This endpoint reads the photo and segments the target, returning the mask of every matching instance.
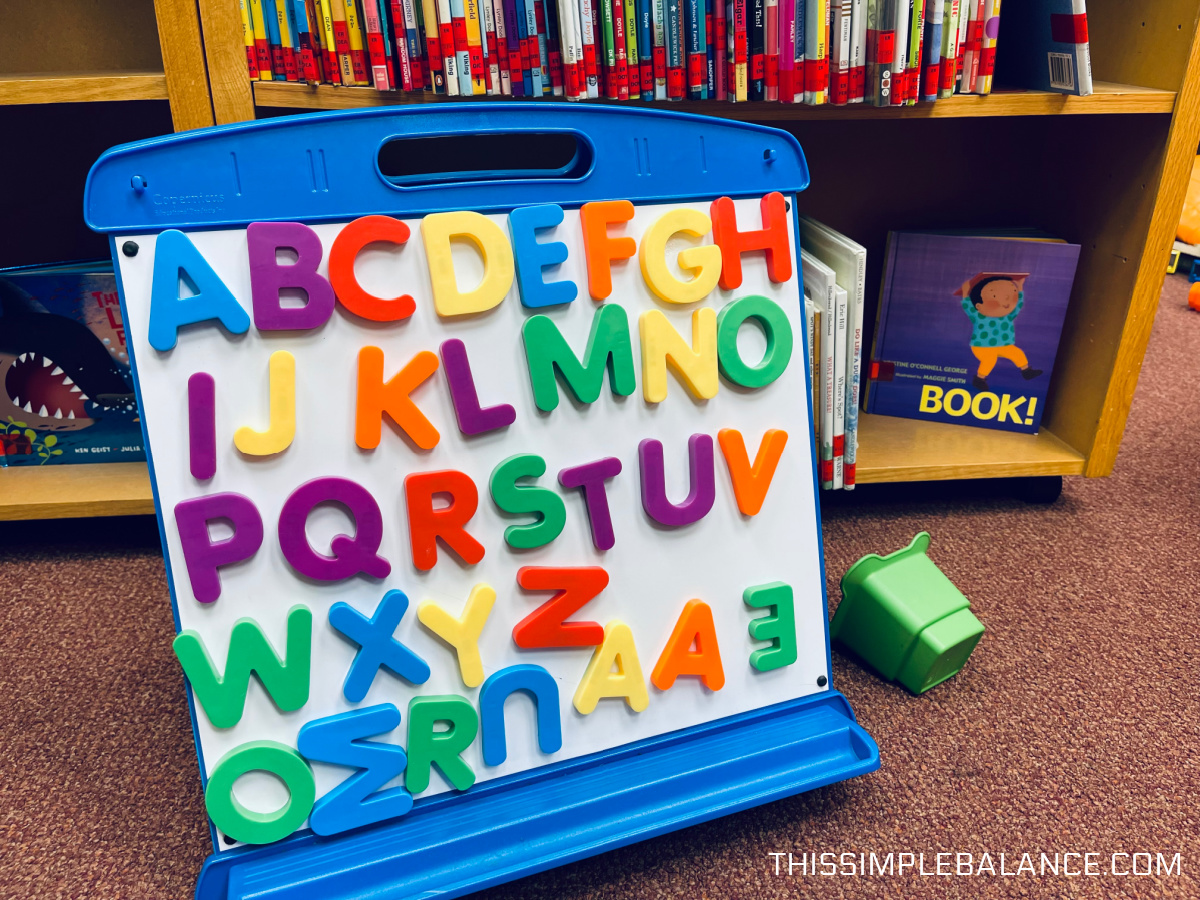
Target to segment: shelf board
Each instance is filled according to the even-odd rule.
[[[137,100],[168,100],[166,76],[163,72],[141,71],[113,71],[88,73],[10,74],[0,74],[0,105],[44,104],[51,103]]]
[[[859,444],[855,475],[859,483],[1084,474],[1086,460],[1084,456],[1044,429],[1035,435],[884,416],[862,414],[859,418]]]
[[[1168,114],[1173,111],[1176,94],[1172,91],[1096,82],[1092,96],[1080,97],[1032,91],[999,91],[986,96],[958,95],[935,102],[892,108],[876,108],[865,104],[841,107],[770,103],[732,103],[721,101],[689,101],[677,103],[624,103],[620,105],[699,113],[726,118],[757,121],[796,121],[838,119],[866,119],[1057,115],[1062,114]],[[340,109],[438,102],[459,102],[455,99],[426,92],[380,91],[371,88],[260,81],[253,83],[256,106],[307,109]],[[507,102],[511,97],[477,97],[471,99],[488,102]]]
[[[0,468],[0,520],[68,518],[98,516],[154,514],[154,506],[147,466],[143,463],[129,462]]]

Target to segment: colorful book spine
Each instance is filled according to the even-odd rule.
[[[536,47],[541,69],[542,96],[553,94],[554,84],[554,73],[550,62],[545,5],[546,0],[534,0],[534,7],[537,32],[537,38]],[[561,91],[561,78],[558,84]]]
[[[723,0],[705,0],[705,12],[704,29],[706,52],[706,97],[716,99],[716,85],[715,64],[716,60],[715,45],[715,19],[713,9],[715,5],[719,5]]]
[[[263,8],[263,0],[249,0],[250,21],[253,35],[256,59],[257,79],[262,80],[273,80],[271,45]]]
[[[558,0],[554,4],[559,25],[559,42],[562,59],[563,89],[566,100],[581,100],[580,94],[582,53],[577,44],[577,5],[567,0]]]
[[[638,99],[641,93],[640,74],[640,56],[637,40],[638,23],[635,0],[623,0],[627,67],[628,89],[630,98]]]
[[[942,32],[941,61],[936,88],[938,97],[945,98],[953,96],[958,54],[958,39],[962,5],[960,0],[945,0],[945,12]]]
[[[506,11],[504,0],[493,0],[493,14],[496,30],[498,58],[497,62],[500,75],[500,90],[502,95],[513,96],[513,84],[511,46],[512,42],[509,30],[510,18]],[[507,3],[511,7],[511,0]]]
[[[686,93],[686,81],[683,48],[683,28],[681,0],[666,0],[666,37],[667,95],[669,100],[682,100]]]
[[[938,93],[945,13],[945,0],[927,0],[925,31],[925,52],[921,82],[920,98],[925,101],[936,101]]]
[[[735,87],[734,98],[736,102],[745,102],[749,100],[750,68],[750,51],[749,38],[748,5],[752,0],[734,0],[735,46]]]
[[[983,95],[989,94],[992,88],[999,23],[1001,0],[984,0],[980,36],[979,65],[974,92]]]
[[[957,52],[955,58],[953,77],[952,91],[957,91],[962,83],[963,70],[971,10],[974,0],[960,0],[959,25],[957,40]]]
[[[703,0],[685,0],[686,15],[685,21],[687,48],[687,95],[689,99],[696,100],[702,99],[704,83],[705,53],[700,24],[702,18]]]
[[[262,0],[263,9],[271,56],[271,68],[273,80],[282,81],[288,80],[283,47],[281,40],[276,4],[277,0]],[[294,73],[291,80],[295,80]]]
[[[373,84],[379,90],[390,90],[391,86],[388,79],[386,61],[377,0],[363,0],[364,7],[363,14],[365,23],[367,50]]]
[[[453,31],[453,42],[455,66],[458,79],[458,91],[460,96],[473,96],[473,90],[470,61],[470,51],[467,39],[465,0],[450,0],[450,13]]]
[[[345,76],[349,71],[349,59],[347,54],[344,69],[340,53],[341,41],[346,41],[344,23],[339,26],[337,18],[333,15],[333,8],[337,5],[337,0],[318,0],[319,11],[325,38],[326,69],[330,82],[335,85],[342,84]],[[348,53],[348,41],[345,45]],[[353,84],[352,80],[346,83]]]
[[[642,101],[651,101],[655,99],[654,50],[652,7],[652,0],[636,0],[637,25],[638,29],[637,39],[639,70],[639,83]]]
[[[848,327],[847,316],[848,310],[847,291],[835,284],[834,289],[835,328],[834,333],[834,386],[833,409],[834,413],[833,436],[833,489],[839,490],[844,488],[845,436],[845,419],[848,360]]]
[[[393,35],[395,50],[398,60],[398,79],[395,86],[407,91],[414,90],[413,68],[409,42],[405,28],[403,0],[390,0],[391,20],[391,28]]]
[[[318,50],[311,27],[309,10],[304,0],[291,0],[297,33],[297,42],[299,49],[299,75],[310,84],[318,84],[321,80],[318,61]]]
[[[727,8],[725,0],[712,0],[712,46],[713,50],[712,69],[713,84],[712,99],[726,100],[728,89],[728,70],[727,66],[728,52],[728,27]]]
[[[251,80],[258,80],[260,76],[253,26],[250,21],[250,12],[247,6],[247,0],[238,0],[242,26],[243,44],[246,54],[248,73]]]
[[[827,34],[828,0],[807,0],[806,5],[805,30],[805,82],[804,103],[811,105],[822,105],[828,101],[828,85],[829,77],[827,53]]]
[[[660,101],[668,99],[667,70],[667,47],[666,0],[652,0],[651,5],[654,77],[654,99]]]
[[[445,91],[448,96],[459,96],[461,92],[458,68],[458,59],[453,12],[450,0],[436,0],[436,9],[438,25],[438,44],[442,55]]]
[[[538,0],[539,20],[539,28],[544,38],[540,45],[545,47],[546,54],[543,60],[544,70],[549,73],[551,92],[554,96],[564,96],[565,82],[560,30],[557,14],[557,0]]]
[[[510,33],[516,35],[516,49],[510,48],[510,61],[512,69],[514,96],[521,97],[533,97],[532,76],[529,53],[528,20],[523,0],[515,0],[510,4],[506,3],[506,14],[510,6],[513,10],[513,23],[510,27]]]
[[[285,63],[290,58],[296,81],[303,80],[300,39],[299,38],[299,24],[296,18],[295,3],[291,0],[276,0],[278,13],[281,17],[280,24],[281,39],[285,48]]]
[[[894,21],[895,39],[895,48],[890,106],[905,105],[907,95],[907,65],[909,30],[911,22],[912,0],[896,0]]]
[[[765,64],[765,100],[770,101],[778,101],[779,97],[780,39],[779,7],[778,0],[766,0],[765,7],[766,49]]]
[[[482,96],[488,93],[485,62],[483,50],[483,32],[480,15],[480,0],[464,0],[464,12],[467,35],[468,58],[470,73],[471,95]]]
[[[624,4],[623,0],[611,0],[613,27],[613,38],[615,61],[613,73],[618,100],[624,101],[629,99],[628,67],[627,45],[625,35],[625,27]]]
[[[480,0],[483,25],[483,38],[482,45],[486,67],[485,72],[488,95],[498,95],[502,94],[496,24],[492,0]]]
[[[910,17],[909,46],[907,58],[905,81],[905,105],[915,105],[918,99],[924,36],[924,25],[926,0],[912,0],[912,11]]]
[[[398,86],[395,61],[393,57],[395,50],[393,46],[392,23],[392,16],[389,0],[377,0],[380,22],[380,30],[383,46],[385,70],[390,89],[395,90]]]
[[[866,96],[867,16],[867,0],[851,0],[852,9],[851,18],[850,75],[849,104],[864,103]]]
[[[356,84],[365,85],[370,83],[367,66],[367,56],[365,48],[362,25],[355,0],[344,0],[345,18],[350,50],[350,57]]]
[[[840,106],[848,104],[850,99],[850,79],[851,65],[850,60],[852,29],[852,0],[832,0],[832,23],[830,45],[830,90],[829,103]]]
[[[530,96],[540,98],[543,94],[543,72],[539,42],[537,16],[535,0],[524,0],[525,10],[526,38],[525,42],[530,74]]]
[[[795,26],[793,53],[793,70],[792,103],[803,103],[806,81],[805,65],[807,0],[795,0]]]
[[[600,76],[599,54],[597,50],[597,35],[593,21],[593,0],[579,0],[580,23],[584,55],[583,60],[586,79],[586,94],[588,98],[598,98],[600,94]]]
[[[404,39],[410,63],[411,74],[414,90],[421,90],[432,87],[428,70],[428,51],[422,47],[422,37],[425,32],[423,20],[423,8],[420,0],[402,0],[402,12],[404,20]]]
[[[747,23],[749,42],[750,66],[748,96],[750,101],[761,101],[765,99],[766,20],[765,0],[748,0],[748,19]]]
[[[982,33],[982,9],[984,0],[969,0],[969,16],[967,22],[966,37],[962,52],[962,69],[959,81],[958,91],[965,94],[974,92],[978,70]]]
[[[737,31],[736,26],[734,0],[725,0],[726,16],[726,100],[736,103],[737,97],[736,85],[737,81],[736,40]]]
[[[783,103],[792,103],[794,96],[795,74],[795,23],[796,5],[795,0],[780,0],[779,6],[778,51],[778,76],[777,99]]]

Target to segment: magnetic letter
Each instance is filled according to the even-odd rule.
[[[692,315],[692,346],[688,345],[663,312],[656,310],[645,311],[639,318],[644,400],[650,403],[661,403],[667,396],[667,370],[668,364],[694,398],[699,400],[715,398],[719,385],[717,358],[717,314],[712,308],[706,307],[694,311]]]
[[[224,674],[216,668],[200,635],[190,629],[177,634],[172,646],[197,701],[214,728],[229,728],[237,724],[242,716],[252,670],[277,707],[284,712],[298,710],[307,703],[310,685],[312,614],[306,607],[299,605],[290,608],[287,618],[285,655],[281,661],[257,623],[251,618],[238,619],[231,632]]]
[[[498,305],[510,290],[514,276],[514,261],[511,247],[501,228],[485,216],[472,210],[429,214],[422,219],[421,229],[430,272],[435,307],[439,316],[448,317],[488,311]],[[457,285],[451,249],[453,238],[465,238],[473,244],[483,259],[485,273],[478,287],[467,293],[460,292]]]
[[[311,228],[296,222],[268,223],[257,222],[249,225],[246,232],[255,327],[260,331],[314,329],[324,324],[332,315],[335,303],[334,293],[329,283],[317,271],[324,252],[319,237]],[[281,303],[281,292],[286,289],[300,290],[307,296],[303,307],[284,307]],[[298,256],[294,264],[278,264],[277,253],[279,249],[293,249]]]
[[[518,584],[526,591],[556,591],[555,595],[516,625],[513,630],[513,641],[521,649],[597,646],[604,640],[604,629],[595,621],[564,621],[601,593],[610,581],[607,572],[601,567],[527,567],[519,568],[517,575]]]
[[[293,749],[281,743],[266,740],[243,743],[221,757],[208,782],[205,792],[206,811],[221,832],[236,840],[250,844],[268,844],[282,839],[293,833],[309,815],[313,807],[316,790],[314,777],[308,763]],[[233,792],[234,783],[243,775],[251,771],[267,771],[278,777],[286,786],[289,796],[287,802],[274,813],[261,813],[249,809],[239,802]]]
[[[782,374],[790,361],[793,345],[792,329],[785,312],[777,303],[763,296],[748,296],[732,302],[722,309],[717,320],[719,362],[721,371],[727,379],[747,388],[759,388],[770,384]],[[741,358],[738,346],[738,333],[743,323],[750,318],[754,319],[763,330],[767,340],[767,349],[758,366],[749,366]]]
[[[633,204],[627,200],[588,202],[580,208],[580,215],[588,274],[589,292],[594,299],[603,300],[612,293],[611,261],[632,258],[637,251],[636,241],[631,237],[609,238],[608,225],[632,220],[635,212]]]
[[[748,628],[751,639],[758,641],[770,641],[773,646],[756,650],[750,654],[750,663],[757,671],[767,671],[793,664],[797,658],[797,644],[795,626],[793,591],[791,586],[781,581],[747,588],[742,595],[746,604],[755,608],[770,608],[771,614],[750,621]]]
[[[568,246],[561,242],[539,243],[536,238],[536,230],[552,228],[562,223],[564,216],[561,206],[546,204],[515,209],[509,215],[509,225],[516,262],[516,271],[522,305],[528,308],[539,308],[570,303],[577,297],[577,286],[571,281],[544,282],[543,270],[561,265],[568,257]]]
[[[460,618],[456,618],[435,603],[427,601],[419,605],[417,613],[418,619],[425,627],[455,650],[461,677],[466,687],[471,688],[478,686],[484,681],[484,668],[479,649],[478,642],[496,599],[496,593],[488,584],[480,583],[473,587]]]
[[[790,232],[785,201],[780,192],[772,192],[761,198],[760,205],[762,230],[742,232],[738,230],[734,203],[729,197],[722,197],[713,202],[710,209],[713,224],[714,242],[721,248],[722,260],[720,286],[726,290],[736,289],[742,282],[741,254],[753,251],[764,251],[769,279],[775,283],[783,283],[791,279],[792,271]]]
[[[393,636],[409,606],[408,597],[399,589],[386,592],[370,619],[346,603],[339,601],[332,606],[329,613],[329,622],[332,628],[360,647],[344,680],[343,693],[348,702],[359,703],[364,699],[381,667],[415,685],[422,684],[429,679],[430,669],[426,662]]]
[[[513,548],[528,549],[545,545],[557,538],[565,526],[566,512],[562,498],[554,491],[534,485],[523,485],[516,483],[522,478],[543,476],[546,470],[546,463],[541,457],[533,454],[517,454],[504,460],[493,470],[489,484],[493,500],[500,509],[509,514],[533,514],[538,518],[530,524],[508,526],[504,533],[504,540]]]
[[[543,411],[552,411],[560,403],[555,375],[556,371],[580,403],[591,403],[598,399],[607,368],[613,394],[624,397],[632,394],[636,387],[631,343],[625,310],[614,302],[596,308],[582,363],[578,360],[552,320],[542,315],[533,316],[526,321],[522,329],[528,365],[536,406]]]
[[[410,528],[410,537],[414,563],[419,570],[426,571],[433,568],[437,561],[437,537],[464,562],[471,565],[479,562],[484,556],[484,547],[464,529],[475,513],[478,505],[478,491],[470,477],[460,471],[446,470],[413,474],[405,477],[404,483]],[[434,494],[449,494],[451,499],[448,506],[435,508],[433,504]]]
[[[350,480],[336,477],[324,477],[311,480],[297,488],[286,500],[280,514],[278,529],[280,547],[288,563],[300,574],[319,581],[340,581],[362,572],[376,578],[385,578],[390,572],[390,564],[378,554],[383,535],[382,517],[377,503],[365,488]],[[346,507],[355,523],[354,536],[340,534],[332,538],[329,557],[315,552],[308,541],[306,530],[307,519],[317,504],[335,502]]]
[[[292,354],[286,351],[275,351],[270,355],[268,372],[269,388],[269,424],[267,432],[258,432],[245,425],[234,433],[234,444],[239,451],[250,456],[269,456],[286,450],[294,438],[296,425],[295,405],[295,360]]]
[[[421,449],[428,450],[437,445],[441,435],[410,398],[410,394],[437,371],[439,363],[436,355],[428,351],[420,351],[391,379],[384,383],[384,353],[379,347],[368,346],[361,349],[358,356],[358,366],[355,441],[360,448],[370,450],[377,447],[381,438],[382,416],[385,412],[399,428]]]
[[[666,264],[667,243],[674,234],[684,234],[699,240],[712,230],[711,220],[702,212],[688,208],[676,208],[665,213],[644,233],[639,253],[641,269],[646,284],[659,299],[672,304],[688,304],[701,300],[716,288],[721,271],[722,261],[722,249],[715,245],[703,245],[688,247],[677,254],[678,266],[682,271],[694,273],[689,281],[680,281]]]
[[[217,568],[250,559],[258,551],[263,539],[263,525],[260,513],[249,498],[235,493],[220,493],[181,501],[175,508],[175,518],[193,594],[200,603],[210,603],[217,600],[222,591]],[[233,533],[229,538],[213,542],[208,523],[225,518],[232,524]]]
[[[479,693],[480,719],[483,756],[486,766],[499,766],[507,757],[504,709],[506,698],[519,691],[528,694],[535,704],[538,744],[542,754],[552,754],[561,749],[562,743],[558,685],[553,676],[540,666],[526,664],[510,666],[495,673],[487,679]]]
[[[718,439],[729,470],[738,508],[743,515],[754,516],[760,511],[788,438],[786,431],[771,428],[763,436],[752,468],[749,462],[748,455],[743,436],[738,430],[726,428],[719,431]]]
[[[481,407],[464,344],[461,340],[454,339],[443,342],[440,348],[443,366],[460,430],[467,435],[479,434],[505,427],[513,423],[516,417],[515,408],[508,404],[499,404],[485,409]]]
[[[663,449],[661,442],[651,439],[642,440],[639,445],[642,502],[646,513],[660,524],[673,527],[687,525],[704,517],[711,509],[715,500],[715,484],[713,442],[711,436],[704,434],[693,434],[688,441],[690,478],[690,492],[683,503],[674,506],[666,497]]]
[[[409,318],[415,310],[415,301],[411,295],[406,294],[393,298],[380,298],[365,291],[358,282],[354,269],[358,254],[369,244],[379,242],[401,245],[406,243],[411,233],[406,224],[392,217],[381,215],[372,215],[359,218],[347,224],[335,239],[329,255],[329,279],[338,300],[348,311],[369,321],[388,322]]]
[[[172,228],[159,235],[156,242],[148,333],[148,340],[152,347],[161,352],[169,351],[176,345],[178,327],[216,319],[232,334],[244,334],[250,327],[250,317],[186,235]],[[180,280],[185,281],[192,292],[192,296],[180,297]]]
[[[605,627],[603,643],[594,651],[573,699],[574,707],[585,716],[594,711],[600,699],[622,697],[634,712],[645,711],[649,701],[648,694],[631,631],[628,625],[618,621],[612,621]]]
[[[616,542],[604,481],[621,473],[622,465],[617,457],[608,457],[576,466],[562,469],[558,476],[560,484],[569,489],[582,488],[587,507],[593,543],[598,550],[604,551],[612,548]]]
[[[453,694],[415,697],[409,702],[408,759],[405,781],[408,791],[414,795],[428,789],[431,769],[434,763],[455,789],[463,792],[475,783],[476,775],[460,755],[474,740],[478,732],[478,717],[472,703],[461,697]],[[449,730],[435,731],[434,726],[436,722],[449,722]]]
[[[298,750],[308,760],[341,766],[357,770],[315,803],[309,821],[314,832],[320,835],[329,835],[403,815],[413,807],[412,795],[402,787],[381,790],[385,784],[402,773],[407,763],[406,753],[400,745],[365,738],[391,732],[401,724],[401,714],[394,704],[385,703],[366,708],[353,710],[310,721],[301,727],[297,739]]]
[[[671,688],[679,675],[698,676],[708,690],[719,691],[724,686],[725,680],[711,608],[700,600],[691,600],[685,605],[652,673],[651,681],[660,690],[665,691]]]
[[[189,457],[191,475],[198,480],[212,479],[216,469],[215,396],[215,382],[211,375],[199,371],[190,377],[188,383],[189,437]]]

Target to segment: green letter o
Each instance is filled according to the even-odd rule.
[[[222,832],[244,843],[265,844],[285,838],[296,830],[309,815],[314,804],[316,792],[315,781],[308,763],[292,748],[274,741],[256,741],[240,745],[221,757],[204,791],[207,813]],[[283,781],[289,792],[288,800],[277,812],[259,813],[246,808],[233,796],[233,785],[243,775],[257,769],[276,775]]]
[[[764,296],[752,295],[734,301],[725,306],[718,315],[718,356],[721,373],[730,381],[748,388],[761,388],[773,382],[783,373],[789,363],[793,345],[792,329],[786,314],[778,304]],[[762,360],[757,366],[749,366],[740,357],[737,340],[742,323],[751,318],[755,319],[766,334],[767,348]]]

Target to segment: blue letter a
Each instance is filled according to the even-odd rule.
[[[154,349],[164,352],[175,347],[178,327],[213,319],[218,319],[231,334],[243,334],[249,329],[250,317],[187,236],[178,230],[167,230],[158,236],[155,251],[148,339]],[[180,297],[179,286],[182,278],[195,290],[194,296]]]

